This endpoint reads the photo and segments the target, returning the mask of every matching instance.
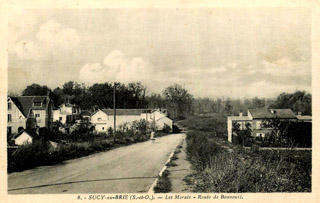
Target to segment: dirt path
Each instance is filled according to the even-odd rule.
[[[182,145],[182,148],[178,148],[177,150],[181,149],[181,152],[175,155],[179,158],[173,162],[178,165],[176,166],[172,166],[167,169],[170,173],[169,177],[172,185],[172,193],[188,193],[192,192],[192,185],[189,184],[184,180],[188,178],[186,177],[192,173],[191,166],[191,165],[187,159],[186,148],[186,143],[185,139],[186,135],[184,133]]]

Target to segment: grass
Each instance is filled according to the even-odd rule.
[[[187,151],[188,157],[195,171],[196,183],[195,192],[232,192],[236,193],[241,192],[311,192],[311,151],[269,151],[257,152],[245,151],[239,148],[232,153],[227,152],[218,145],[212,137],[212,134],[199,131],[190,131],[187,136]]]
[[[172,185],[170,180],[168,176],[169,176],[170,172],[167,170],[166,169],[158,179],[156,186],[154,188],[154,192],[157,193],[167,193],[171,191]]]

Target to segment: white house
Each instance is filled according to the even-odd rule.
[[[268,119],[284,119],[293,121],[297,121],[298,120],[296,116],[292,111],[291,109],[248,109],[248,116],[243,116],[241,112],[238,116],[229,116],[228,119],[228,140],[229,142],[233,142],[233,135],[237,136],[236,135],[232,130],[232,124],[237,122],[240,126],[240,130],[246,129],[245,128],[247,123],[249,123],[251,127],[252,135],[254,137],[266,137],[264,136],[272,130],[272,129],[263,126],[262,124],[263,120]]]
[[[9,135],[18,133],[24,129],[33,129],[37,127],[44,127],[50,130],[52,129],[53,111],[53,102],[48,92],[48,96],[29,96],[7,97],[7,134]]]
[[[116,123],[117,127],[125,123],[131,123],[134,121],[138,121],[142,119],[146,119],[149,122],[155,122],[156,125],[158,130],[161,130],[165,123],[171,127],[172,130],[172,120],[167,117],[166,116],[166,115],[159,110],[141,109],[117,109],[116,112]],[[95,130],[98,132],[107,132],[108,129],[111,128],[113,129],[114,125],[114,110],[112,109],[99,109],[91,115],[91,123],[95,125]]]
[[[34,139],[38,137],[38,135],[32,132],[24,130],[21,131],[16,135],[11,138],[11,140],[14,140],[15,145],[19,145],[20,147],[20,145],[31,144],[33,143]]]
[[[53,121],[58,121],[62,123],[63,124],[65,124],[69,122],[74,121],[77,116],[79,117],[80,112],[80,108],[75,105],[67,103],[68,104],[62,104],[59,108],[59,109],[53,111]]]

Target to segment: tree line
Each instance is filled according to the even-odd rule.
[[[283,93],[275,98],[260,98],[256,97],[251,99],[209,98],[195,98],[185,88],[180,85],[176,84],[171,85],[164,89],[161,94],[152,93],[147,95],[147,89],[141,82],[134,82],[126,84],[116,82],[116,108],[139,109],[147,108],[151,109],[155,108],[166,109],[170,117],[174,119],[180,118],[181,119],[193,115],[221,114],[226,116],[237,115],[242,111],[245,116],[248,108],[290,108],[296,113],[300,112],[306,115],[311,115],[312,111],[311,102],[312,98],[311,94],[304,91],[297,91],[293,93]],[[73,81],[69,81],[58,87],[52,90],[48,87],[44,85],[32,84],[26,87],[22,92],[22,96],[43,95],[47,95],[49,90],[54,103],[55,107],[59,106],[63,103],[69,103],[78,105],[81,109],[92,110],[100,108],[113,108],[113,93],[114,83],[107,82],[105,83],[98,83],[88,86]]]

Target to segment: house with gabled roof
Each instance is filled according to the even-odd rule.
[[[248,111],[247,116],[243,116],[241,112],[238,116],[229,116],[228,119],[228,141],[231,142],[233,141],[232,138],[234,134],[233,130],[232,132],[232,127],[234,123],[235,123],[239,124],[240,130],[244,130],[247,123],[251,124],[252,136],[257,137],[265,137],[266,134],[272,130],[272,129],[264,127],[263,127],[262,123],[264,120],[271,119],[275,119],[297,121],[297,117],[291,109],[248,109]]]
[[[8,97],[7,100],[7,135],[19,133],[23,129],[31,129],[40,128],[44,127],[52,131],[53,113],[53,102],[48,94],[47,96],[28,96]]]
[[[161,130],[164,125],[165,124],[169,125],[172,130],[172,120],[166,116],[166,114],[159,110],[151,109],[116,109],[116,125],[118,126],[125,123],[130,123],[144,119],[148,121],[149,122],[155,122],[157,129]],[[113,129],[114,125],[114,110],[112,109],[98,109],[98,110],[94,112],[91,116],[91,123],[95,126],[95,130],[98,132],[107,132],[108,129],[111,128]]]
[[[14,144],[19,146],[22,145],[28,144],[32,144],[34,141],[35,140],[40,138],[40,136],[34,132],[30,130],[21,130],[19,133],[14,135],[9,138],[9,140],[14,142]]]

